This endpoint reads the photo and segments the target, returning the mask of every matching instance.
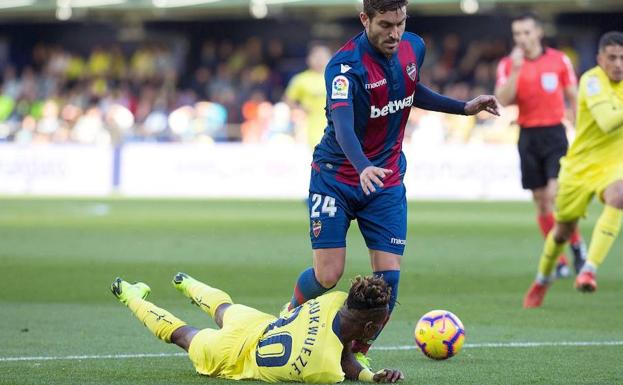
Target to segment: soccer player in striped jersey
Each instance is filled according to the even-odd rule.
[[[562,123],[565,113],[565,97],[575,114],[577,79],[570,60],[563,52],[542,45],[543,31],[541,22],[536,14],[526,13],[513,19],[512,24],[513,39],[516,45],[510,55],[500,61],[497,72],[496,96],[503,105],[517,104],[519,111],[518,122],[520,129],[518,148],[520,159],[523,188],[531,190],[537,210],[537,221],[544,237],[550,232],[554,225],[553,209],[561,158],[565,155],[568,145],[565,127]],[[585,246],[577,229],[573,232],[570,245],[574,258],[574,266],[577,273],[585,261]],[[557,277],[566,277],[570,275],[566,257],[562,253],[556,269]]]
[[[585,73],[580,79],[578,103],[577,126],[577,135],[567,154],[561,161],[560,186],[556,198],[556,224],[546,239],[540,260],[536,279],[524,298],[524,308],[540,307],[551,282],[551,276],[557,256],[569,240],[580,218],[584,217],[589,204],[595,195],[604,203],[604,209],[594,228],[588,251],[587,260],[576,279],[575,288],[583,292],[593,292],[597,288],[596,273],[599,266],[603,263],[619,232],[623,215],[623,32],[608,32],[601,37],[597,59],[598,65]]]
[[[425,54],[425,44],[420,36],[405,31],[407,8],[407,0],[363,0],[363,11],[359,16],[364,30],[345,44],[331,59],[325,71],[327,94],[326,115],[328,124],[322,139],[314,150],[308,199],[311,243],[313,251],[313,266],[302,272],[297,280],[289,307],[295,308],[306,301],[321,295],[335,286],[344,272],[346,252],[346,234],[352,220],[356,219],[367,245],[374,274],[383,278],[391,288],[390,314],[394,307],[398,291],[401,259],[406,245],[407,205],[403,180],[406,164],[402,148],[405,127],[412,106],[445,113],[471,115],[484,111],[498,115],[498,106],[494,95],[483,95],[467,102],[456,100],[437,94],[419,82],[421,69]],[[365,354],[374,338],[356,343],[353,348],[360,362],[368,364]]]

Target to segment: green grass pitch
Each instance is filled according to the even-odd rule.
[[[178,348],[158,341],[109,293],[109,284],[118,275],[130,280],[141,280],[153,287],[150,299],[196,327],[214,326],[211,320],[182,297],[168,283],[175,272],[183,271],[229,292],[235,301],[275,314],[290,295],[296,276],[311,263],[306,206],[298,201],[240,201],[85,199],[16,199],[0,198],[0,384],[224,384],[233,382],[198,376]],[[456,357],[444,362],[431,361],[415,350],[372,350],[373,367],[396,367],[404,370],[408,384],[623,384],[623,250],[620,237],[600,271],[597,292],[590,296],[573,291],[571,278],[554,284],[543,308],[528,311],[521,308],[522,296],[533,278],[542,244],[531,203],[411,202],[409,209],[409,233],[401,280],[398,305],[390,323],[376,344],[380,347],[412,346],[415,321],[426,311],[439,308],[452,311],[462,319],[467,331],[466,348]],[[368,255],[355,222],[348,238],[347,270],[339,288],[347,289],[349,277],[370,272]],[[602,206],[594,204],[581,230],[587,239]],[[160,354],[168,356],[111,358],[106,355]],[[510,342],[546,343],[530,347],[509,347]],[[598,342],[588,346],[567,346],[563,343]],[[502,346],[481,346],[496,342]]]

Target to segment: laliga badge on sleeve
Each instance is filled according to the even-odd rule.
[[[348,99],[349,87],[349,82],[346,77],[342,75],[338,75],[333,79],[332,84],[332,88],[331,99]]]
[[[596,76],[591,76],[588,80],[586,84],[586,91],[588,96],[594,96],[600,93],[601,92],[601,88],[599,80]]]

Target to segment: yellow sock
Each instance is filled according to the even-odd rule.
[[[602,264],[619,232],[623,218],[623,211],[614,207],[606,205],[594,228],[587,256],[587,262],[591,264],[596,269]]]
[[[180,320],[167,311],[156,306],[150,302],[139,298],[133,298],[128,301],[128,306],[130,309],[136,316],[154,335],[165,342],[170,343],[173,332],[179,328],[186,325],[186,323]]]
[[[199,281],[194,281],[187,287],[187,293],[200,307],[204,311],[214,318],[215,312],[219,306],[225,303],[232,304],[233,302],[230,296],[222,290],[214,288]]]
[[[566,243],[556,243],[553,236],[553,231],[550,231],[545,241],[543,251],[539,263],[537,279],[540,283],[548,283],[551,279],[552,273],[555,267],[558,256],[560,255]]]

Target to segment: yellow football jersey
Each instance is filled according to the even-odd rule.
[[[309,145],[314,146],[319,143],[327,124],[325,115],[326,95],[325,79],[323,74],[309,70],[306,70],[292,78],[286,90],[286,94],[287,98],[301,105],[307,114],[307,135]]]
[[[623,109],[623,82],[611,82],[601,67],[596,66],[584,74],[580,80],[578,96],[578,109],[576,123],[576,137],[570,147],[566,156],[561,160],[561,164],[567,169],[566,171],[575,174],[588,174],[608,172],[608,170],[619,169],[623,166],[623,129],[616,129],[608,133],[601,130],[591,112],[591,108],[601,103],[611,103],[615,109]]]
[[[336,315],[344,303],[347,297],[347,293],[336,291],[311,300],[294,309],[285,317],[272,322],[256,344],[249,351],[245,360],[245,371],[241,378],[254,378],[269,382],[288,382],[292,381],[314,383],[336,383],[345,380],[341,365],[341,357],[343,346],[339,338],[339,319]]]

